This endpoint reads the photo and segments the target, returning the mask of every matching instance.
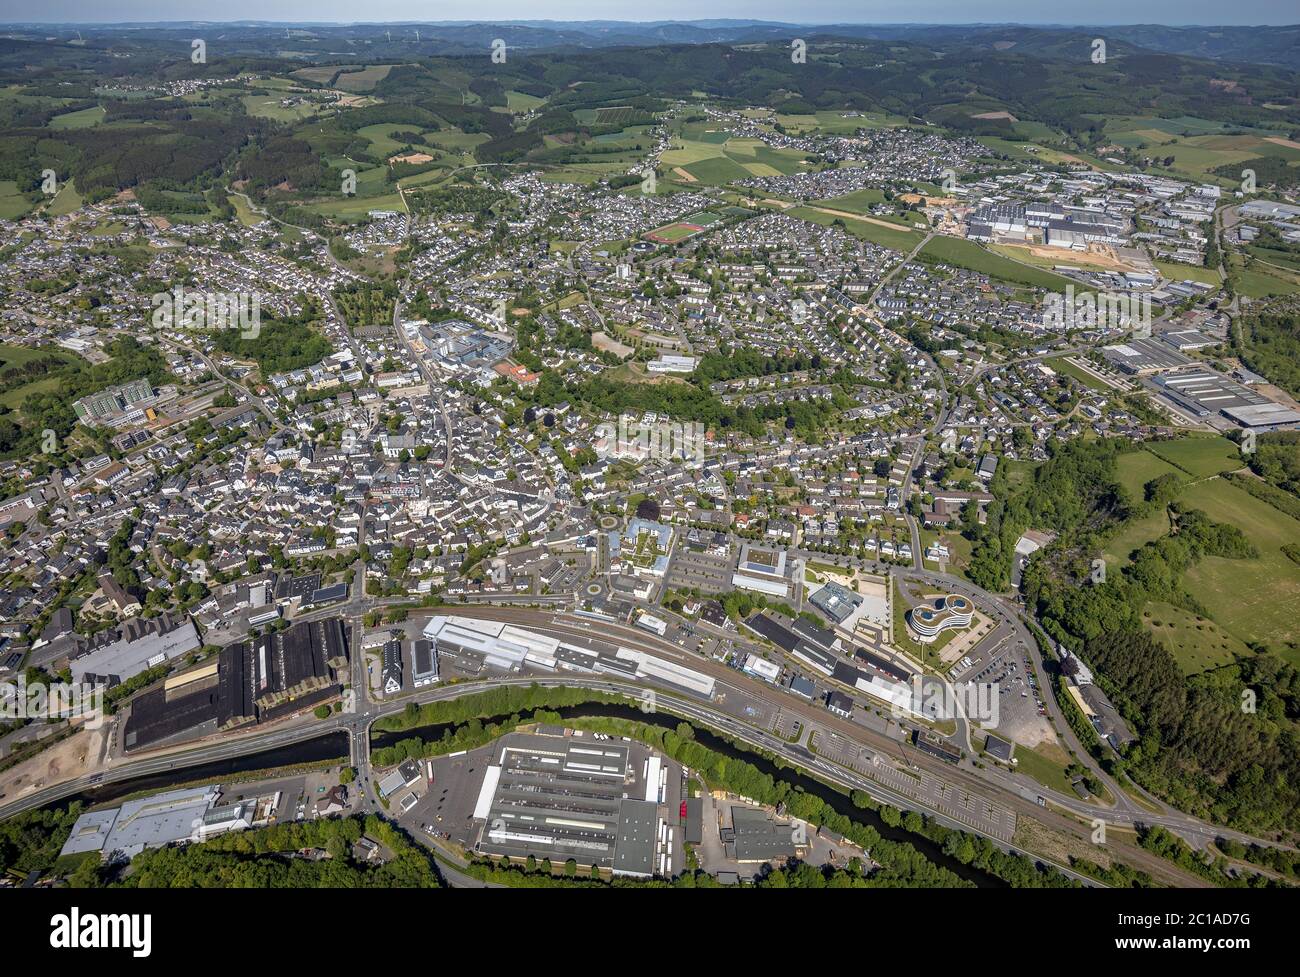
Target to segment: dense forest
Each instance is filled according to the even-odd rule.
[[[1241,320],[1239,357],[1252,370],[1262,375],[1294,396],[1300,396],[1300,318],[1295,310],[1290,309],[1245,316]]]
[[[1254,832],[1295,831],[1300,821],[1300,672],[1275,657],[1262,654],[1185,679],[1168,650],[1143,630],[1102,633],[1088,641],[1083,652],[1140,738],[1127,751],[1121,765],[1147,788],[1189,813]]]
[[[995,478],[995,499],[986,525],[967,528],[976,540],[970,575],[982,586],[1005,589],[1016,539],[1026,528],[1051,529],[1058,536],[1027,565],[1020,588],[1044,627],[1068,647],[1078,649],[1140,737],[1116,763],[1148,789],[1186,811],[1249,831],[1292,831],[1300,829],[1300,675],[1292,666],[1264,653],[1185,678],[1168,650],[1142,627],[1142,608],[1150,601],[1163,601],[1202,615],[1205,611],[1181,584],[1185,571],[1206,556],[1245,560],[1257,555],[1243,533],[1177,501],[1182,477],[1171,473],[1149,480],[1140,499],[1130,498],[1115,478],[1118,453],[1130,448],[1117,441],[1076,442],[1052,446],[1052,456],[1015,492]],[[1121,572],[1093,577],[1094,560],[1106,540],[1129,519],[1162,510],[1169,520],[1170,531],[1136,549]],[[1285,482],[1296,462],[1293,437],[1267,440],[1260,467]],[[1258,702],[1254,712],[1241,708],[1246,689]]]

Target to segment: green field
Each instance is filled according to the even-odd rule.
[[[288,123],[296,122],[315,115],[320,107],[310,102],[284,106],[280,104],[282,96],[273,94],[250,94],[242,96],[241,100],[247,113],[252,116]]]
[[[100,124],[104,119],[106,112],[102,106],[95,106],[78,111],[56,116],[50,119],[49,127],[53,129],[75,129],[91,127]]]
[[[1222,437],[1188,437],[1170,441],[1149,442],[1145,449],[1194,478],[1204,478],[1224,472],[1239,469],[1245,465],[1238,446]]]
[[[775,120],[793,135],[801,135],[810,132],[818,132],[830,135],[852,135],[858,128],[875,129],[906,125],[906,119],[901,116],[889,116],[882,113],[866,113],[846,117],[844,113],[838,110],[821,110],[812,115],[778,115]]]
[[[936,236],[930,240],[922,250],[920,256],[981,273],[993,278],[1017,284],[1022,284],[1062,293],[1070,283],[1064,278],[1051,272],[1021,264],[1010,259],[989,252],[974,242],[946,236]]]
[[[1217,270],[1178,262],[1156,260],[1155,264],[1162,275],[1173,281],[1193,281],[1216,286],[1220,284],[1220,278]]]
[[[1239,657],[1248,657],[1253,654],[1248,646],[1210,620],[1180,608],[1161,602],[1149,602],[1143,610],[1143,623],[1156,639],[1166,646],[1184,674],[1192,674],[1229,663]]]
[[[1118,479],[1134,500],[1142,500],[1145,483],[1157,477],[1173,472],[1177,473],[1175,466],[1146,450],[1139,449],[1121,454],[1117,462]]]
[[[305,208],[315,213],[331,216],[347,221],[363,220],[371,210],[389,210],[401,213],[405,211],[405,205],[399,194],[393,193],[387,195],[372,197],[345,197],[341,195],[334,199],[313,204]]]
[[[879,224],[848,218],[841,218],[807,207],[796,207],[785,211],[786,214],[826,226],[830,226],[837,221],[844,225],[846,231],[855,236],[897,251],[910,252],[925,238],[920,232],[904,228],[900,225],[897,231]]]
[[[1293,294],[1300,291],[1300,276],[1273,266],[1269,266],[1257,261],[1243,268],[1241,256],[1234,254],[1230,260],[1230,276],[1238,293],[1251,298],[1263,298]]]
[[[1068,361],[1067,357],[1062,356],[1050,358],[1044,361],[1047,366],[1059,373],[1072,377],[1091,389],[1105,393],[1112,392],[1113,388],[1091,374]]]
[[[816,205],[832,209],[843,210],[861,214],[868,214],[872,207],[884,202],[884,195],[881,190],[873,188],[867,188],[836,197],[818,201]]]
[[[230,194],[230,201],[235,209],[237,218],[243,226],[253,226],[265,222],[266,218],[252,210],[246,198],[235,194]]]
[[[1294,648],[1287,647],[1300,641],[1300,567],[1283,554],[1281,547],[1287,543],[1300,544],[1300,523],[1223,479],[1207,479],[1188,488],[1179,497],[1188,505],[1205,511],[1212,519],[1239,527],[1261,553],[1257,560],[1234,560],[1207,556],[1184,576],[1188,592],[1205,606],[1215,621],[1242,641],[1259,641],[1294,663],[1298,660]]]
[[[0,181],[0,219],[13,220],[20,218],[29,212],[32,206],[25,196],[19,195],[16,181]]]
[[[42,357],[53,355],[68,363],[76,362],[79,358],[70,352],[59,348],[34,349],[26,347],[0,343],[0,372],[14,365],[20,365]],[[16,411],[25,399],[32,394],[55,391],[60,385],[60,379],[53,377],[43,377],[6,391],[0,394],[0,405]]]
[[[470,152],[477,146],[490,140],[490,136],[485,133],[465,133],[459,130],[441,130],[437,132],[427,134],[428,141],[439,148],[458,154]]]
[[[48,206],[48,213],[54,216],[61,216],[72,212],[80,208],[83,203],[83,199],[74,187],[73,183],[69,180],[62,184],[58,192]]]
[[[544,99],[514,90],[506,91],[507,106],[510,111],[516,113],[525,113],[546,104]]]

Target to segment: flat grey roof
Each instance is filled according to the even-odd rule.
[[[654,875],[654,864],[657,818],[657,810],[655,802],[628,798],[622,800],[619,807],[619,823],[613,867],[615,873],[642,876]]]

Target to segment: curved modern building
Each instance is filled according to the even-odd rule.
[[[907,612],[906,619],[909,628],[920,641],[927,642],[934,640],[941,631],[948,628],[963,629],[970,626],[974,609],[973,603],[968,598],[958,595],[946,595],[927,602],[919,604]]]

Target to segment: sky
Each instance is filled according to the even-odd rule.
[[[1238,0],[1228,5],[1219,0],[1091,0],[1087,4],[1070,6],[1036,0],[798,0],[654,0],[479,0],[458,3],[445,0],[245,0],[39,0],[0,0],[0,22],[81,23],[154,22],[197,20],[242,20],[368,23],[402,21],[555,19],[560,20],[677,20],[737,18],[799,23],[1017,23],[1215,25],[1278,25],[1300,23],[1300,8],[1294,0]]]

